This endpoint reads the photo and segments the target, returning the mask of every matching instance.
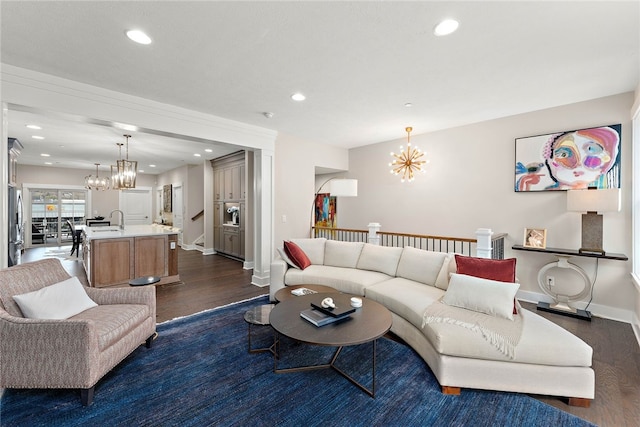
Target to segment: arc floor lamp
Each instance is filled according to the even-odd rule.
[[[331,194],[329,196],[340,197],[357,197],[358,193],[358,183],[357,179],[352,179],[333,177],[323,182],[315,192],[311,207],[310,230],[310,237],[313,237],[315,205],[317,196],[322,193],[325,186],[328,188],[323,192]]]

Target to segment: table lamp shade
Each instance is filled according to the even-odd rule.
[[[620,189],[615,188],[609,189],[598,189],[576,190],[569,190],[567,193],[567,210],[581,212],[601,212],[620,211],[621,207]]]
[[[329,192],[331,196],[342,197],[357,197],[357,186],[358,182],[357,179],[333,179],[329,184]]]
[[[567,211],[587,212],[582,217],[582,239],[580,253],[589,253],[604,254],[603,243],[603,216],[597,212],[604,212],[619,211],[621,208],[621,202],[620,189],[616,188],[612,189],[569,190],[567,193]]]

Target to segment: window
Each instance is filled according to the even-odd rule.
[[[68,220],[74,224],[84,224],[87,200],[87,190],[44,188],[28,188],[28,194],[29,224],[27,224],[31,231],[30,246],[43,245],[59,245],[72,242],[71,231],[66,222]]]

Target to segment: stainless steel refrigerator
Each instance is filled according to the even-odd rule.
[[[17,139],[13,138],[8,138],[9,160],[9,168],[8,207],[8,266],[12,266],[20,263],[20,259],[24,245],[24,230],[23,207],[21,190],[16,185],[16,169],[17,159],[23,147]]]
[[[24,232],[23,209],[21,190],[14,187],[9,186],[8,193],[9,201],[8,205],[9,223],[8,255],[9,255],[8,265],[12,266],[20,263],[20,259],[24,245]]]

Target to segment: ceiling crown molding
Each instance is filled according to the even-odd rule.
[[[0,81],[2,88],[2,102],[40,109],[87,117],[93,119],[133,125],[162,132],[211,141],[215,141],[257,149],[274,149],[277,131],[264,128],[134,96],[6,64],[1,64]]]

